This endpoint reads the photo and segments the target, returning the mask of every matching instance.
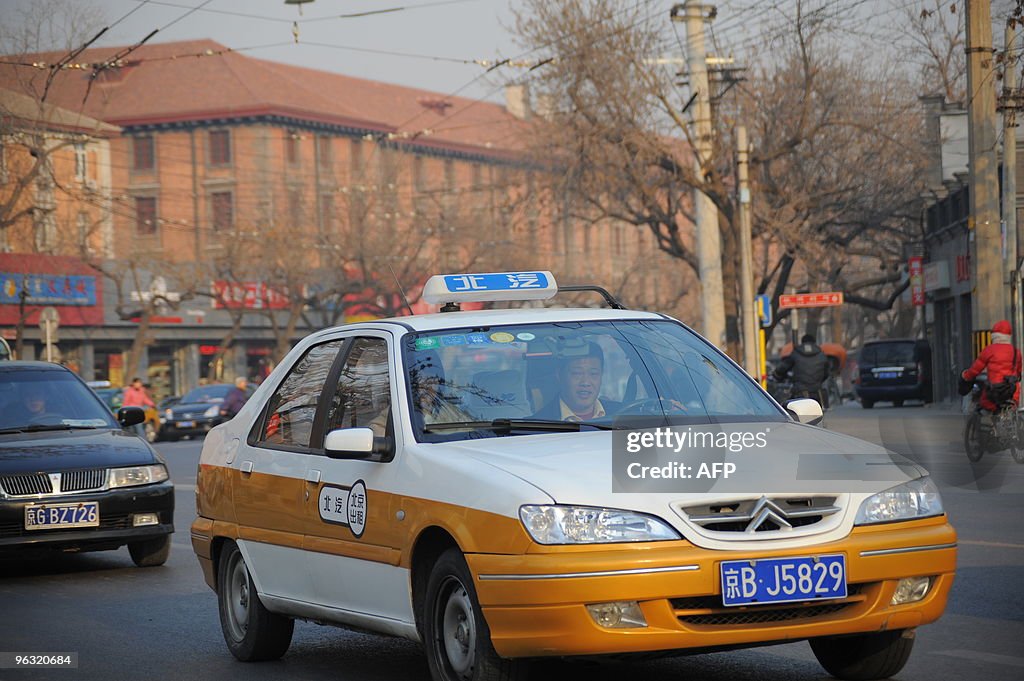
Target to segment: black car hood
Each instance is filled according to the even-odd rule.
[[[8,434],[0,435],[0,475],[73,469],[106,468],[157,463],[158,459],[151,447],[137,436],[120,430],[106,429],[91,430],[71,430]]]
[[[207,402],[201,402],[197,403],[177,403],[168,408],[176,418],[184,416],[192,417],[199,416],[212,406],[220,407],[221,403]]]

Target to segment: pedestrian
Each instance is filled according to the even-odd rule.
[[[141,378],[135,376],[129,386],[125,387],[121,407],[138,407],[144,410],[148,408],[155,408],[156,405],[145,389]],[[134,432],[141,436],[145,435],[144,424],[136,424],[133,428]]]
[[[814,336],[806,333],[801,339],[801,343],[794,348],[792,352],[781,361],[774,373],[776,380],[782,381],[792,371],[792,378],[791,399],[809,398],[815,400],[824,405],[822,394],[822,385],[829,376],[829,361],[827,357],[817,344]]]
[[[241,409],[248,399],[249,395],[247,389],[248,384],[246,378],[240,376],[235,379],[235,386],[230,390],[220,408],[220,414],[228,419],[233,418]]]

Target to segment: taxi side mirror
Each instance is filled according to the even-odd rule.
[[[821,406],[815,399],[803,398],[788,401],[785,406],[786,409],[798,422],[809,425],[817,425],[821,423],[823,419],[823,412]]]
[[[388,458],[394,453],[394,442],[392,438],[386,437],[376,437],[372,429],[365,427],[357,427],[332,430],[326,436],[324,442],[324,449],[327,457],[337,459],[359,459],[368,458],[373,455],[380,454]]]
[[[121,426],[126,428],[132,426],[145,422],[145,411],[139,407],[130,406],[118,408],[117,419]]]

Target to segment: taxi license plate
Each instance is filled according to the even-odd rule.
[[[733,606],[845,598],[847,594],[845,555],[829,555],[813,557],[791,557],[771,559],[728,561],[720,564],[723,606]]]
[[[30,505],[25,507],[25,530],[31,530],[68,528],[91,527],[99,526],[98,502],[83,502],[75,504],[52,504]]]
[[[180,421],[177,423],[177,427],[182,428],[190,428],[195,426],[195,421]]]

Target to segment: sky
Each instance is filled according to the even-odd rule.
[[[278,45],[244,52],[251,56],[453,94],[462,87],[464,96],[494,98],[495,82],[472,81],[486,69],[474,64],[453,63],[429,57],[466,60],[513,56],[520,52],[506,29],[513,22],[508,0],[315,0],[303,6],[301,16],[297,7],[277,0],[186,0],[73,0],[77,4],[89,4],[100,8],[108,25],[132,12],[98,41],[96,45],[128,45],[137,42],[155,28],[165,27],[150,42],[211,38],[231,48]],[[0,0],[0,24],[11,24],[34,0]],[[360,17],[336,18],[340,15],[402,7],[409,9]],[[415,58],[345,49],[350,48],[422,55]],[[294,42],[292,21],[299,21],[299,44]]]

